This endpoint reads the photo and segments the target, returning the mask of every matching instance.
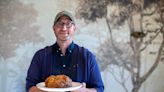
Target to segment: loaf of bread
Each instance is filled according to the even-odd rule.
[[[62,88],[71,87],[72,86],[72,82],[71,78],[67,77],[69,76],[63,75],[55,75],[57,76],[52,75],[48,77],[45,81],[45,86],[49,88]]]

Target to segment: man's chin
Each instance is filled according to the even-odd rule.
[[[67,41],[71,39],[71,37],[63,37],[59,40],[63,41]]]

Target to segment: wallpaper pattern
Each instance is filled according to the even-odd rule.
[[[97,56],[97,60],[100,67],[102,76],[105,86],[105,92],[163,92],[164,88],[164,73],[163,75],[164,70],[163,66],[164,58],[164,4],[163,0],[136,0],[134,3],[133,0],[68,0],[48,0],[50,1],[44,0],[40,1],[36,0],[23,0],[25,1],[17,0],[1,0],[0,3],[0,92],[25,92],[25,79],[28,67],[34,54],[37,50],[45,47],[45,46],[53,44],[55,41],[55,37],[52,30],[52,26],[54,18],[57,12],[62,10],[66,10],[71,12],[76,16],[77,29],[74,41],[78,44],[87,48],[93,52]]]

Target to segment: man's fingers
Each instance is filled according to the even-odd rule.
[[[82,85],[82,87],[86,88],[86,83],[83,82]]]

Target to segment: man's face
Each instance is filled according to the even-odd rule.
[[[54,32],[58,41],[67,41],[71,40],[72,42],[74,31],[75,33],[75,26],[69,18],[70,17],[64,16],[60,17],[60,18],[54,26],[53,25]]]

